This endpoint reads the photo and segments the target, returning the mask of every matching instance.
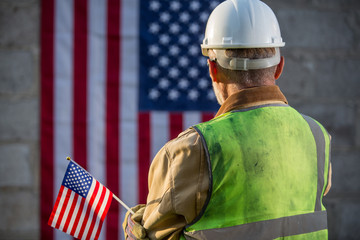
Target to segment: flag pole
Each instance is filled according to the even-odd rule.
[[[113,198],[118,202],[126,209],[132,214],[134,214],[134,212],[122,201],[114,194],[112,193],[113,194]],[[65,158],[69,161],[71,161],[76,162],[73,160],[69,157]]]
[[[113,193],[113,198],[117,201],[125,208],[132,214],[136,214],[122,201],[114,194]]]

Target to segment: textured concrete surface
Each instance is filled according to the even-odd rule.
[[[282,51],[286,61],[283,76],[279,79],[278,84],[286,95],[290,104],[303,113],[311,116],[323,123],[333,138],[332,152],[333,176],[333,187],[324,201],[328,209],[329,229],[329,239],[360,239],[360,222],[358,218],[360,214],[360,92],[360,0],[265,0],[274,10],[278,18],[286,46]],[[0,239],[39,239],[39,114],[40,110],[39,79],[39,62],[40,0],[0,0],[0,177]]]
[[[1,0],[0,5],[0,110],[1,114],[0,121],[0,233],[0,239],[39,239],[39,109],[39,37],[40,5],[38,0],[17,0],[13,1]]]

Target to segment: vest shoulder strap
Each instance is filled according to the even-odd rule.
[[[321,203],[324,186],[324,173],[326,161],[326,145],[325,136],[323,131],[319,123],[312,118],[308,116],[302,114],[303,117],[307,122],[312,132],[316,144],[317,158],[317,168],[318,174],[317,172],[318,177],[317,194],[316,196],[315,211],[321,211]],[[328,166],[330,165],[329,163]]]

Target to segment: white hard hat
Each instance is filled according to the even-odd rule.
[[[264,3],[258,0],[227,0],[216,7],[211,14],[208,20],[205,33],[205,37],[201,46],[203,55],[208,57],[208,49],[228,49],[251,48],[274,48],[282,47],[286,44],[282,40],[279,25],[275,15],[271,9]],[[222,66],[226,68],[240,70],[255,69],[269,67],[269,61],[263,65],[257,58],[257,64],[251,64],[252,59],[247,61],[248,64],[232,64],[239,67]],[[272,66],[278,64],[280,60],[280,56],[278,56],[278,61],[271,60]],[[222,51],[217,51],[221,54],[225,52]],[[238,62],[244,60],[238,58]],[[229,61],[224,61],[231,63],[231,58]],[[244,69],[243,65],[248,66]]]

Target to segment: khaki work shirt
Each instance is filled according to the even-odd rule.
[[[157,153],[150,167],[148,181],[149,193],[147,199],[147,203],[143,217],[142,224],[146,230],[150,239],[179,239],[181,232],[185,226],[193,221],[200,212],[206,200],[209,187],[209,179],[208,166],[203,145],[202,145],[200,137],[194,129],[190,128],[179,134],[177,138],[170,141]],[[246,108],[259,105],[277,103],[288,103],[285,97],[277,86],[261,86],[242,90],[230,96],[223,104],[216,115],[217,116],[233,110]]]

